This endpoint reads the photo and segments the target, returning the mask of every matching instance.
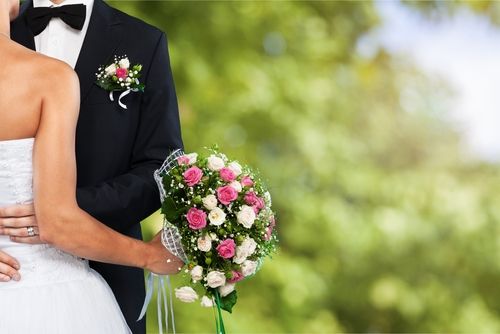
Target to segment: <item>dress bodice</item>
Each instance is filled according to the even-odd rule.
[[[47,245],[31,245],[12,242],[8,236],[0,236],[0,250],[16,258],[21,266],[21,282],[0,283],[0,288],[12,285],[18,286],[43,284],[52,281],[67,280],[79,275],[88,264],[87,262],[78,258]],[[18,204],[25,204],[33,202],[33,171],[33,154],[34,138],[16,140],[0,141],[0,208]]]
[[[32,155],[34,142],[33,138],[4,141],[0,141],[0,207],[3,207],[16,204],[22,204],[31,202],[33,197],[32,190]]]

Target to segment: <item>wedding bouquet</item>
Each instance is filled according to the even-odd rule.
[[[270,255],[276,250],[278,241],[275,228],[275,215],[271,208],[271,197],[257,173],[247,166],[242,166],[236,161],[232,161],[216,149],[211,149],[206,156],[200,156],[196,153],[184,154],[180,151],[174,152],[167,160],[162,168],[155,173],[155,178],[159,184],[162,200],[162,213],[164,217],[163,244],[175,255],[182,259],[186,264],[184,275],[187,282],[185,286],[175,289],[175,297],[184,302],[194,302],[199,299],[204,307],[216,307],[218,311],[217,332],[224,332],[221,313],[221,309],[231,313],[237,299],[236,284],[254,275],[261,265],[264,258]]]

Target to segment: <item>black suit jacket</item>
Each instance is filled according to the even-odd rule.
[[[80,207],[105,224],[122,233],[137,238],[141,238],[140,222],[160,207],[159,193],[153,177],[153,171],[158,168],[171,150],[182,147],[182,141],[176,95],[169,60],[166,35],[158,29],[108,6],[103,0],[95,0],[89,26],[75,70],[80,78],[81,90],[81,107],[77,130],[76,150],[78,174],[78,184],[77,197]],[[145,321],[136,322],[144,299],[144,280],[143,271],[139,269],[99,263],[91,263],[92,267],[104,277],[113,290],[128,323],[134,333],[145,333]],[[144,93],[131,93],[122,100],[129,109],[124,110],[115,102],[110,101],[108,92],[97,86],[95,74],[99,66],[110,64],[115,56],[127,55],[132,64],[143,64],[141,81],[146,85]],[[32,0],[24,2],[20,15],[11,25],[12,39],[29,48],[35,49],[34,36],[26,25],[25,10],[32,5]]]

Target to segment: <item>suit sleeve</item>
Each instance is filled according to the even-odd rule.
[[[77,188],[77,198],[79,206],[94,217],[117,231],[124,233],[129,230],[132,225],[137,224],[160,207],[159,191],[153,177],[153,172],[161,166],[164,160],[173,149],[183,149],[177,100],[170,64],[166,36],[161,32],[145,81],[146,86],[141,104],[141,115],[137,137],[135,141],[130,169],[127,173],[92,187]]]

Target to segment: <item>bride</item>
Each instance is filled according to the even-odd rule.
[[[131,332],[108,285],[96,272],[90,269],[86,259],[147,269],[158,274],[170,274],[178,272],[183,263],[164,248],[158,234],[151,242],[147,243],[124,236],[101,224],[77,206],[76,197],[75,132],[79,106],[79,81],[72,69],[60,61],[38,54],[11,41],[9,37],[9,23],[19,12],[19,0],[0,0],[0,208],[20,202],[27,203],[34,202],[39,227],[31,233],[37,233],[46,245],[30,245],[14,243],[4,236],[0,236],[0,249],[9,253],[21,263],[22,277],[20,281],[13,280],[0,284],[0,333],[65,333],[119,334]]]

